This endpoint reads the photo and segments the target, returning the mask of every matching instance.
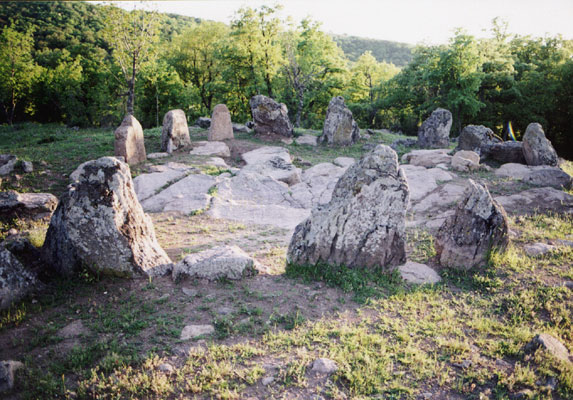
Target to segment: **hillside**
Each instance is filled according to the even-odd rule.
[[[354,61],[366,51],[371,51],[378,62],[383,62],[392,63],[399,67],[406,66],[412,59],[412,49],[414,46],[409,44],[382,40],[343,35],[334,35],[332,36],[336,42],[342,49],[347,57],[351,60]]]

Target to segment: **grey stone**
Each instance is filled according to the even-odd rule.
[[[9,308],[11,304],[19,301],[35,289],[37,283],[36,276],[25,268],[16,258],[13,254],[2,245],[0,245],[0,311]]]
[[[22,168],[23,172],[28,173],[30,173],[34,171],[33,163],[29,161],[22,161]]]
[[[9,190],[0,193],[0,218],[5,219],[32,219],[36,220],[46,218],[50,218],[56,208],[59,200],[51,194],[47,193],[19,193],[15,191]]]
[[[401,167],[405,174],[410,191],[410,199],[412,202],[416,202],[422,199],[437,188],[438,188],[438,181],[445,182],[452,180],[453,176],[452,174],[439,168],[427,168],[420,166],[416,166],[408,164]]]
[[[301,182],[301,171],[292,164],[290,156],[287,149],[280,147],[269,147],[265,146],[242,154],[242,158],[248,164],[238,174],[258,174],[271,177],[279,181],[285,182],[286,184],[291,185]]]
[[[187,121],[184,111],[180,109],[174,109],[176,110],[171,110],[165,114],[163,121],[161,140],[161,151],[171,153],[175,150],[191,145],[191,143]]]
[[[169,157],[169,153],[165,152],[159,152],[155,153],[151,153],[147,155],[147,159],[159,159]]]
[[[252,131],[252,129],[245,125],[236,123],[232,123],[232,126],[233,132],[240,133],[251,133]]]
[[[198,290],[195,289],[185,288],[186,287],[182,288],[182,291],[186,296],[191,297],[196,297],[198,294]]]
[[[186,176],[191,169],[171,168],[167,167],[161,171],[163,172],[155,172],[139,175],[135,178],[133,180],[135,191],[139,201],[142,203],[146,200],[156,195],[164,189]]]
[[[173,374],[171,373],[175,372],[175,368],[171,364],[167,363],[163,363],[158,366],[158,370],[161,372],[168,374]]]
[[[556,166],[558,162],[558,156],[550,141],[546,137],[541,125],[538,122],[529,124],[523,137],[523,153],[527,164],[535,166],[540,165],[545,165]]]
[[[304,208],[312,208],[318,205],[323,205],[330,202],[333,190],[338,180],[344,173],[348,167],[342,167],[329,163],[320,163],[304,171],[301,178],[302,182],[296,185],[290,187],[290,191],[292,198],[300,204]]]
[[[18,361],[8,360],[10,361],[0,361],[0,393],[5,392],[12,389],[14,385],[14,375],[15,371],[19,369],[24,367],[24,364]]]
[[[432,113],[422,124],[418,130],[418,145],[422,148],[444,148],[449,146],[449,135],[453,120],[451,112],[445,109],[439,108],[432,112]]]
[[[347,168],[354,164],[357,161],[353,158],[351,157],[337,157],[337,158],[333,160],[333,164],[340,167],[345,168]]]
[[[90,331],[82,324],[84,323],[80,320],[76,320],[67,325],[63,328],[58,331],[57,336],[61,338],[66,339],[76,338],[86,334]]]
[[[438,231],[435,242],[436,252],[440,262],[444,266],[466,270],[483,265],[486,261],[487,255],[491,248],[497,247],[504,248],[508,242],[508,221],[503,207],[493,200],[487,188],[470,180],[463,199],[458,205],[454,215],[448,217]]]
[[[563,188],[568,189],[572,187],[572,177],[559,168],[545,165],[535,166],[530,166],[514,163],[508,163],[503,165],[495,171],[495,176],[507,177],[537,186],[549,186],[559,189]]]
[[[450,165],[452,157],[448,154],[450,150],[448,149],[436,149],[434,150],[414,150],[410,152],[403,155],[401,160],[403,163],[407,163],[411,165],[427,167],[428,168],[433,168],[441,164]]]
[[[205,141],[195,142],[193,150],[189,153],[192,155],[216,156],[219,157],[230,157],[230,151],[228,146],[224,142],[210,141],[212,142]]]
[[[416,139],[395,139],[390,145],[390,147],[396,151],[401,147],[411,147],[416,146],[418,142],[417,141]]]
[[[148,275],[163,274],[171,265],[170,259],[157,242],[151,219],[145,214],[137,199],[133,186],[129,166],[112,157],[104,157],[84,164],[78,174],[78,181],[70,186],[61,198],[58,206],[51,219],[43,248],[45,262],[62,275],[70,275],[86,267],[95,273],[129,276],[140,273]]]
[[[208,134],[208,141],[219,141],[226,140],[234,138],[233,128],[231,120],[230,112],[225,104],[219,104],[214,107]]]
[[[496,143],[500,143],[503,141],[498,137],[497,137],[491,129],[482,125],[467,125],[462,131],[459,136],[457,150],[465,150],[472,151],[481,156],[481,147],[495,144]]]
[[[180,338],[180,340],[187,340],[199,338],[199,337],[212,335],[215,331],[214,325],[188,325],[183,328]]]
[[[360,139],[360,132],[357,124],[354,120],[351,111],[346,107],[343,96],[338,96],[331,99],[327,111],[322,134],[318,139],[319,143],[342,146],[346,146],[354,144],[356,141]]]
[[[238,280],[248,276],[255,275],[257,271],[254,265],[254,260],[247,254],[237,246],[222,246],[186,256],[183,260],[174,266],[172,276],[175,281],[182,276],[186,276],[212,280],[223,278]]]
[[[199,117],[196,122],[195,125],[199,126],[200,128],[207,129],[210,127],[211,123],[211,119],[208,117]]]
[[[261,135],[277,135],[287,137],[292,137],[294,130],[288,116],[288,110],[285,104],[281,103],[280,104],[270,98],[263,95],[256,95],[250,99],[250,105],[253,118],[255,124],[254,129],[255,133]]]
[[[554,250],[555,246],[543,243],[532,243],[534,244],[529,244],[524,246],[524,250],[527,255],[530,256],[535,257],[539,256],[544,255]]]
[[[488,159],[494,160],[503,163],[516,163],[525,164],[526,162],[523,153],[523,146],[522,142],[506,141],[507,142],[495,143],[487,143],[483,145],[480,152],[481,160]]]
[[[206,161],[206,164],[224,169],[228,169],[230,168],[229,166],[222,158],[218,157],[212,157]]]
[[[555,337],[551,335],[546,333],[542,333],[535,336],[525,347],[525,351],[532,352],[540,348],[544,350],[552,356],[557,359],[566,362],[571,362],[569,352],[567,348]]]
[[[131,165],[137,164],[146,161],[146,152],[144,142],[143,130],[138,120],[132,115],[126,115],[120,126],[115,130],[114,155],[120,157],[124,157],[125,162]]]
[[[318,141],[318,137],[317,136],[305,134],[295,139],[296,144],[300,145],[317,146]]]
[[[553,211],[563,213],[573,214],[573,196],[563,191],[548,187],[542,187],[527,190],[511,195],[495,197],[495,200],[505,208],[510,214],[525,214],[544,213],[548,211]]]
[[[438,273],[427,265],[411,261],[409,261],[404,264],[398,267],[402,279],[410,283],[419,284],[433,284],[442,281]]]
[[[267,377],[263,377],[261,381],[262,385],[267,386],[271,384],[275,381],[275,378],[272,376],[265,376]]]
[[[323,374],[330,375],[336,373],[338,370],[338,366],[336,362],[330,359],[326,358],[318,358],[312,363],[311,372],[317,374]]]
[[[0,157],[0,176],[5,176],[13,172],[14,169],[18,160],[16,156],[8,154],[1,154]]]
[[[438,186],[438,188],[422,198],[418,201],[413,203],[411,209],[417,213],[433,213],[437,210],[442,210],[445,208],[451,208],[453,204],[459,201],[462,197],[466,188],[457,183],[450,183]]]
[[[455,153],[451,160],[451,165],[454,170],[462,172],[468,172],[477,170],[480,166],[479,161],[480,161],[480,157],[476,152],[467,150],[462,150]]]
[[[360,161],[348,168],[344,175],[339,179],[334,189],[331,200],[328,204],[314,208],[309,218],[297,226],[289,244],[287,260],[292,263],[302,265],[314,265],[321,262],[333,265],[345,265],[351,268],[361,267],[370,268],[386,268],[398,265],[405,261],[405,225],[404,220],[409,198],[408,186],[404,175],[398,165],[396,153],[387,146],[380,145],[375,149],[362,157]]]

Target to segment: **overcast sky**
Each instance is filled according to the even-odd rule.
[[[322,22],[323,30],[333,33],[344,34],[417,44],[418,43],[433,44],[446,43],[454,28],[461,27],[477,37],[486,37],[491,26],[491,21],[498,16],[509,22],[509,32],[523,35],[540,36],[561,34],[565,39],[573,39],[573,0],[390,0],[288,0],[276,1],[254,0],[196,0],[192,1],[159,1],[153,3],[153,7],[159,11],[179,14],[229,23],[235,10],[246,5],[254,7],[264,4],[273,5],[278,3],[283,5],[282,16],[291,16],[296,22],[308,16],[315,20]],[[123,7],[130,7],[129,2],[120,2]]]

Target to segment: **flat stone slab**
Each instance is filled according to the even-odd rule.
[[[184,178],[169,186],[165,189],[141,202],[144,210],[148,212],[178,211],[187,214],[195,211],[207,209],[212,197],[208,192],[217,182],[217,178],[209,175],[201,174],[193,174]]]
[[[212,157],[208,160],[207,160],[206,164],[209,165],[225,169],[231,168],[229,166],[222,158],[218,157]]]
[[[226,143],[222,142],[214,141],[202,141],[194,143],[194,149],[189,153],[192,155],[214,156],[221,157],[230,157],[230,152],[229,148]]]
[[[529,244],[524,246],[524,250],[527,255],[533,257],[544,255],[554,250],[555,246],[543,243],[532,243],[534,244]]]
[[[244,152],[241,156],[247,165],[264,163],[276,157],[283,159],[285,163],[291,163],[291,158],[288,150],[283,147],[277,146],[265,146],[245,153]]]
[[[347,168],[355,163],[356,161],[354,158],[350,157],[337,157],[337,158],[333,160],[333,164],[340,167],[345,168]]]
[[[303,208],[311,208],[321,204],[325,204],[330,201],[334,188],[339,179],[346,171],[347,167],[340,167],[330,163],[320,163],[304,171],[301,178],[302,182],[296,185],[290,187],[291,197]]]
[[[550,186],[558,189],[564,187],[567,189],[571,187],[572,177],[559,168],[545,165],[539,166],[530,166],[514,163],[506,163],[495,171],[495,175],[501,177],[505,177],[539,186]]]
[[[204,336],[212,335],[215,331],[214,325],[188,325],[183,328],[180,338],[180,340],[186,340],[195,339]]]
[[[398,269],[403,280],[404,280],[410,283],[419,284],[434,284],[442,281],[438,273],[427,265],[411,261],[407,261],[406,264],[399,266]]]
[[[410,191],[410,199],[412,203],[420,200],[436,189],[438,186],[438,182],[446,182],[452,180],[455,175],[440,168],[432,168],[428,169],[422,166],[409,165],[402,165],[401,167],[405,174]]]
[[[526,190],[513,195],[501,196],[495,197],[495,200],[501,204],[507,213],[512,214],[531,214],[537,212],[542,212],[553,211],[573,214],[573,196],[563,191],[548,187],[544,187]]]
[[[147,159],[158,159],[165,158],[170,156],[170,154],[166,152],[159,152],[157,153],[151,153],[147,155]]]
[[[154,172],[140,175],[133,179],[136,194],[140,203],[156,195],[168,186],[184,177],[187,173],[188,170],[182,169],[172,169],[167,167],[161,169],[163,172]]]
[[[403,155],[401,159],[402,163],[406,163],[417,166],[422,166],[427,168],[431,168],[435,167],[439,164],[445,164],[449,165],[451,162],[452,156],[448,155],[451,149],[435,149],[433,150],[414,150],[410,152]]]
[[[411,210],[417,213],[426,212],[433,210],[441,210],[450,206],[463,196],[465,186],[453,183],[449,183],[440,186],[428,195],[424,197],[417,203],[413,203]]]
[[[295,143],[299,145],[317,146],[317,143],[318,137],[316,136],[305,134],[295,139]]]

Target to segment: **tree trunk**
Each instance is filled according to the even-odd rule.
[[[301,120],[304,103],[304,92],[302,88],[301,88],[297,91],[298,93],[298,102],[297,106],[296,123],[296,127],[299,128],[301,127]]]
[[[132,58],[132,74],[131,78],[128,82],[128,92],[127,107],[127,111],[128,115],[133,115],[134,113],[135,87],[136,64],[136,58],[135,53]]]

